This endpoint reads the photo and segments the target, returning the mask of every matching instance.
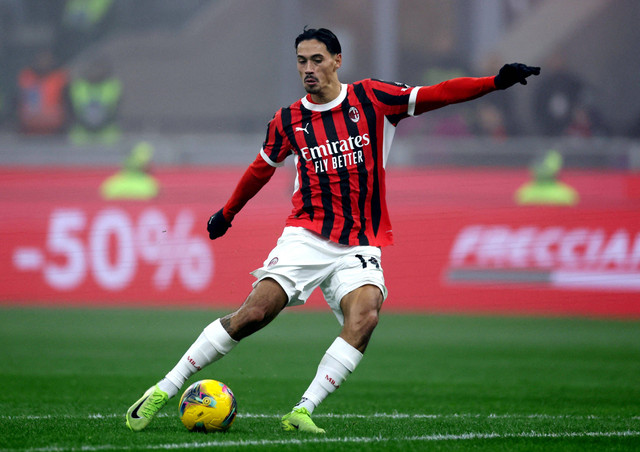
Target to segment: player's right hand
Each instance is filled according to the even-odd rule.
[[[211,216],[208,222],[207,226],[207,230],[209,234],[209,239],[214,240],[222,236],[226,233],[229,227],[231,227],[231,223],[226,220],[223,214],[223,209],[221,209]]]

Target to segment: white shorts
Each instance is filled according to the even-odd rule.
[[[266,278],[272,278],[283,288],[289,299],[287,306],[292,306],[304,304],[315,288],[320,286],[325,298],[341,325],[344,323],[344,317],[339,303],[345,295],[364,285],[370,284],[379,287],[385,300],[387,295],[381,263],[381,252],[379,248],[371,246],[346,246],[335,243],[305,228],[289,226],[285,228],[275,247],[270,253],[263,266],[250,273],[258,279],[253,285]]]

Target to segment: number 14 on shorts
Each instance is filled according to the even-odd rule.
[[[359,259],[361,263],[363,269],[368,267],[367,266],[369,262],[370,263],[375,266],[376,270],[380,268],[380,264],[376,258],[372,256],[367,259],[367,258],[359,254],[356,254],[355,257]]]

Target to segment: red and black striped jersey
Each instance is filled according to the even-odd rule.
[[[340,95],[330,103],[320,105],[312,103],[308,96],[286,108],[279,110],[270,122],[261,154],[266,161],[274,166],[281,164],[289,154],[294,156],[297,173],[294,193],[292,198],[293,210],[286,223],[291,226],[301,226],[316,232],[339,244],[384,246],[392,243],[392,233],[385,198],[385,165],[395,128],[399,121],[410,114],[413,87],[368,79],[349,85],[343,85]]]
[[[293,155],[297,172],[294,193],[292,199],[293,209],[285,225],[305,227],[339,244],[383,246],[393,244],[392,228],[386,204],[385,167],[397,124],[404,118],[452,103],[470,99],[495,89],[492,77],[473,79],[457,84],[422,88],[370,79],[343,85],[339,97],[326,104],[313,104],[308,96],[287,107],[280,109],[269,122],[266,137],[259,155],[272,167],[282,166],[288,156]]]

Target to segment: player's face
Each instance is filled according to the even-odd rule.
[[[315,100],[324,101],[331,100],[336,97],[340,90],[340,83],[337,76],[337,70],[341,65],[341,54],[335,55],[330,54],[325,44],[317,40],[313,39],[300,42],[297,48],[297,67],[305,89]]]

